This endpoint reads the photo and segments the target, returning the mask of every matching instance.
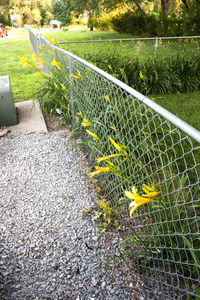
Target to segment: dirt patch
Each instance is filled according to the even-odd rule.
[[[59,131],[67,131],[69,135],[70,134],[72,127],[70,124],[64,124],[62,119],[61,119],[59,115],[54,115],[50,116],[48,115],[44,115],[44,117],[48,131],[50,132]]]

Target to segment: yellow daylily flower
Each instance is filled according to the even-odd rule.
[[[33,53],[32,56],[34,59],[38,60],[40,57],[37,55]]]
[[[80,124],[84,127],[91,126],[92,124],[86,119],[88,118],[84,118],[82,123]]]
[[[97,166],[95,167],[96,171],[92,172],[89,174],[91,178],[96,175],[101,174],[99,173],[109,172],[112,170],[108,167],[99,167]]]
[[[116,153],[118,154],[113,154],[108,156],[97,158],[99,159],[96,159],[99,164],[101,161],[107,160],[113,157],[117,157],[121,155],[121,153]]]
[[[139,75],[142,80],[144,80],[144,76],[141,71],[140,71]]]
[[[59,89],[58,85],[54,82],[54,86],[58,89]]]
[[[109,172],[112,170],[108,167],[103,167],[95,166],[95,169],[100,171],[103,172]]]
[[[64,84],[60,83],[62,90],[67,91],[68,91]]]
[[[48,49],[48,51],[52,56],[53,54],[53,52]]]
[[[122,149],[124,148],[128,148],[122,143],[121,143],[123,147],[123,148],[115,142],[110,136],[109,139],[110,141],[116,149],[120,152],[121,152],[121,155],[126,156],[128,155],[127,152],[126,152]]]
[[[20,59],[20,63],[25,66],[32,66],[32,63],[28,61],[25,57],[21,56],[19,56]]]
[[[152,198],[157,196],[160,192],[156,191],[156,187],[154,183],[150,186],[152,187],[146,186],[148,185],[143,184],[143,188],[142,188],[145,193],[145,194],[142,195],[143,197]]]
[[[92,177],[97,175],[101,173],[103,173],[99,170],[89,173],[89,175],[92,179]]]
[[[56,61],[54,57],[53,60],[50,64],[51,64],[51,65],[56,67],[60,70],[61,70],[60,63],[61,62]]]
[[[150,193],[143,194],[142,197],[151,198],[155,197],[161,192],[148,192]]]
[[[141,196],[137,193],[137,190],[135,186],[134,186],[132,190],[132,192],[128,191],[125,191],[125,194],[129,199],[133,200],[135,200],[131,202],[129,206],[130,211],[130,215],[131,219],[133,217],[133,213],[139,206],[147,203],[152,201],[153,202],[160,202],[158,201],[150,198],[146,198]]]
[[[76,75],[72,74],[71,73],[71,77],[78,79],[80,79],[80,77]]]
[[[99,200],[97,202],[103,209],[108,211],[109,210],[113,210],[111,208],[106,205],[106,204]]]
[[[111,126],[109,127],[115,131],[117,131],[117,129],[115,127]]]
[[[43,53],[40,53],[40,55],[32,54],[32,57],[44,65],[46,65],[46,63],[42,57],[43,55]]]
[[[77,68],[77,72],[80,79],[82,76],[82,75],[78,69]]]
[[[152,187],[150,187],[145,184],[143,184],[144,188],[145,188],[149,191],[153,191],[151,192],[155,191],[155,186],[153,184]]]
[[[104,97],[107,102],[110,102],[110,99],[108,95],[107,95]]]
[[[58,42],[54,39],[49,38],[50,43],[47,44],[50,45],[56,45],[57,43]]]
[[[53,78],[53,75],[49,75],[49,74],[43,72],[43,76],[44,75],[49,78]]]
[[[117,168],[115,165],[108,160],[105,162],[107,163],[111,166]]]
[[[119,176],[120,169],[115,165],[108,160],[106,161],[107,165],[105,166],[110,166],[108,165],[112,166],[110,167],[112,172],[117,176]]]
[[[42,65],[47,65],[43,58],[41,57],[38,58],[38,59],[40,63],[44,64]]]
[[[77,115],[82,116],[83,116],[81,112],[78,112]]]
[[[44,47],[38,46],[37,46],[40,50],[41,51],[45,50],[44,49]]]
[[[122,151],[124,150],[110,137],[109,136],[109,140],[117,150],[121,152]]]
[[[94,133],[89,130],[86,130],[87,133],[92,136],[94,140],[100,140],[98,136]],[[83,126],[83,125],[82,124],[82,126]]]

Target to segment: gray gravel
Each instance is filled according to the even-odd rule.
[[[119,263],[99,273],[95,272],[97,267],[108,258],[116,254],[121,238],[116,232],[109,232],[107,236],[97,237],[98,228],[89,217],[82,216],[81,211],[87,206],[94,205],[96,201],[95,192],[87,185],[86,170],[81,158],[66,138],[55,133],[43,135],[25,135],[17,136],[12,139],[8,137],[0,138],[0,187],[1,191],[0,200],[0,299],[32,299],[36,300],[47,299],[104,299],[108,300],[119,299],[144,299],[142,288],[128,269],[124,264]],[[89,245],[90,249],[86,246],[85,241]]]

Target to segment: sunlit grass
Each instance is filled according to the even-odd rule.
[[[71,41],[90,40],[111,39],[116,39],[129,38],[132,36],[125,34],[120,34],[116,32],[110,32],[92,31],[86,30],[82,29],[84,30],[78,30],[58,31],[41,31],[42,35],[46,38],[48,39],[51,38],[55,38],[59,41]]]
[[[1,38],[0,41],[0,62],[1,60],[0,76],[9,75],[10,81],[13,97],[15,102],[20,101],[35,99],[36,91],[40,88],[43,83],[41,77],[33,76],[33,69],[30,67],[24,67],[20,63],[19,56],[24,56],[28,59],[31,59],[32,52],[31,51],[31,47],[25,29],[19,30],[11,30],[8,34],[8,38]]]

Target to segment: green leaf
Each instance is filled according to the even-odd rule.
[[[195,262],[198,268],[200,269],[200,262],[198,258],[192,249],[192,245],[188,239],[183,235],[183,238],[191,254],[191,255]]]

